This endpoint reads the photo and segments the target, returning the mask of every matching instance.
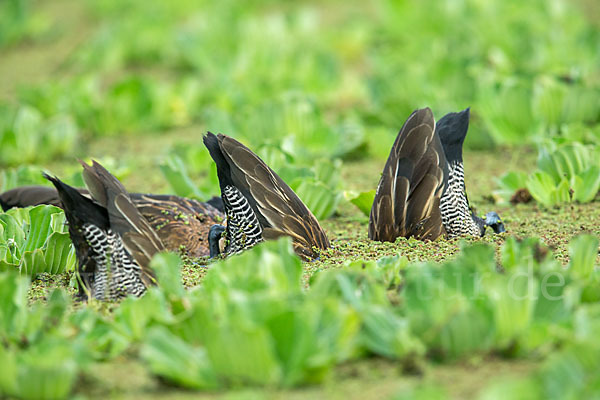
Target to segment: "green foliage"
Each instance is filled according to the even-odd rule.
[[[548,206],[571,201],[588,202],[594,199],[600,188],[600,163],[594,156],[593,150],[579,143],[573,143],[560,145],[554,150],[543,149],[538,159],[538,171],[534,172],[527,180],[526,185],[534,199],[544,205]]]
[[[73,269],[76,262],[74,250],[65,225],[65,216],[61,209],[53,206],[43,205],[24,209],[12,209],[5,213],[0,214],[0,268],[4,270],[18,269],[21,273],[33,276],[45,272],[56,274]]]
[[[517,190],[525,188],[526,183],[527,179],[527,174],[523,172],[517,172],[511,171],[506,173],[501,177],[496,179],[498,189],[493,193],[498,197],[500,201],[508,202]]]
[[[176,195],[184,197],[192,197],[200,200],[205,201],[220,193],[215,164],[207,150],[201,143],[197,145],[178,145],[171,149],[170,153],[167,157],[160,165],[160,170]]]
[[[364,215],[368,217],[370,213],[376,193],[375,189],[372,190],[358,193],[352,192],[344,192],[346,199],[356,206]]]
[[[35,39],[45,34],[49,27],[49,20],[45,16],[33,13],[32,1],[28,0],[7,0],[0,3],[0,47],[11,45],[19,42],[25,39]]]
[[[28,280],[12,271],[0,272],[0,294],[2,292],[0,312],[0,336],[3,344],[0,348],[0,372],[0,394],[26,399],[55,399],[66,398],[69,394],[77,376],[79,369],[87,363],[88,357],[78,338],[72,336],[72,330],[65,325],[66,313],[70,302],[64,293],[56,291],[50,295],[47,304],[38,304],[31,307],[27,305],[27,294]]]
[[[148,333],[148,337],[141,351],[142,358],[149,364],[149,368],[156,374],[180,386],[192,389],[210,389],[218,386],[215,374],[206,355],[206,351],[202,348],[193,347],[163,327],[155,327]]]
[[[48,184],[48,181],[43,177],[41,173],[44,169],[41,167],[30,165],[21,165],[21,166],[14,168],[3,169],[0,173],[1,180],[0,193],[20,186],[33,185],[41,185]]]
[[[73,120],[67,115],[55,115],[45,119],[38,110],[29,106],[23,106],[15,110],[9,107],[0,107],[0,129],[0,159],[3,165],[13,165],[30,162],[40,162],[45,161],[68,154],[73,149],[78,136],[78,129]]]
[[[287,165],[284,172],[285,178],[282,177],[296,193],[316,217],[318,219],[324,219],[333,215],[342,197],[341,184],[341,170],[342,164],[339,159],[332,161],[324,159],[318,159],[310,169]]]
[[[485,3],[475,0],[439,7],[434,0],[427,0],[418,4],[378,0],[370,12],[356,14],[352,6],[338,7],[339,15],[332,19],[327,9],[313,4],[291,4],[273,8],[269,2],[238,3],[231,0],[202,5],[184,0],[168,7],[157,1],[132,1],[125,7],[112,1],[90,1],[89,9],[102,23],[63,66],[73,73],[63,81],[22,89],[18,98],[22,107],[33,106],[47,119],[57,115],[70,115],[87,135],[137,134],[200,123],[206,128],[239,137],[255,145],[278,145],[305,164],[319,158],[364,156],[368,150],[378,157],[386,156],[393,136],[408,114],[417,107],[430,105],[438,116],[471,105],[474,114],[473,128],[466,145],[489,146],[489,135],[498,144],[534,143],[545,136],[597,138],[599,107],[596,71],[598,32],[581,9],[567,0],[559,0],[550,6],[541,0],[524,3],[514,0]],[[5,0],[0,45],[36,24],[27,0]],[[430,9],[438,8],[435,24],[430,24]],[[424,56],[423,47],[437,49]],[[472,32],[480,32],[475,42]]]
[[[145,345],[144,357],[149,360],[153,372],[186,387],[210,387],[225,384],[293,385],[298,383],[320,381],[335,362],[346,354],[358,327],[356,314],[334,299],[314,299],[302,292],[300,261],[292,250],[289,239],[267,242],[239,256],[231,257],[212,266],[201,288],[189,293],[182,292],[183,302],[172,296],[171,301],[178,304],[188,304],[188,308],[180,313],[169,329],[180,338],[167,345],[168,332],[154,330]],[[176,358],[187,353],[195,355],[184,363],[190,363],[188,369],[164,367],[169,364],[157,362],[163,357]],[[166,276],[173,267],[163,266],[165,272],[159,276]],[[167,352],[165,345],[172,349]],[[201,376],[195,380],[189,378]]]
[[[496,193],[504,200],[508,200],[517,189],[527,188],[533,198],[539,203],[545,206],[550,206],[574,201],[585,203],[594,200],[600,188],[600,163],[597,150],[592,146],[587,146],[578,142],[559,143],[555,141],[549,143],[540,150],[536,170],[528,176],[523,173],[510,172],[501,177],[497,182],[500,188]]]
[[[341,269],[331,269],[314,274],[308,291],[302,286],[302,263],[294,253],[289,238],[263,243],[244,253],[212,264],[201,286],[187,292],[181,284],[179,256],[159,253],[150,263],[160,282],[142,297],[125,299],[110,315],[95,310],[93,305],[71,312],[68,297],[61,291],[52,292],[46,304],[27,305],[28,280],[12,271],[0,272],[0,329],[2,370],[0,388],[2,394],[26,398],[63,398],[68,396],[77,376],[92,361],[100,362],[138,352],[150,371],[175,385],[196,390],[252,385],[285,387],[322,382],[337,363],[373,354],[413,364],[425,356],[441,360],[463,359],[479,354],[503,352],[513,356],[550,355],[544,366],[532,375],[508,382],[506,391],[523,391],[524,398],[540,398],[545,392],[587,397],[597,390],[583,383],[597,370],[595,336],[600,308],[586,299],[586,290],[599,282],[594,267],[598,238],[582,236],[571,243],[571,262],[567,271],[549,255],[544,256],[539,241],[508,239],[501,252],[501,262],[498,268],[491,246],[480,244],[464,248],[456,259],[442,263],[409,263],[405,257],[389,257],[376,261],[350,261]],[[495,385],[483,391],[484,398],[497,398],[501,393]],[[413,393],[428,393],[443,397],[443,391],[422,387]],[[26,385],[34,379],[39,385]],[[562,349],[553,355],[556,345]]]

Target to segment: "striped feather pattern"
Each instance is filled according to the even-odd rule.
[[[215,135],[209,132],[204,138],[204,142],[217,166],[217,170],[223,201],[227,203],[227,192],[234,193],[228,187],[235,188],[246,201],[256,217],[258,225],[254,227],[254,222],[248,222],[254,235],[260,228],[262,238],[266,240],[275,239],[285,235],[292,238],[294,248],[297,254],[308,260],[317,258],[320,250],[328,249],[330,245],[325,233],[312,213],[288,185],[254,153],[241,143],[230,137],[221,134]],[[252,236],[247,236],[244,243],[254,245],[257,239]],[[229,226],[231,217],[227,211]]]
[[[152,256],[165,248],[152,228],[139,212],[125,189],[120,182],[98,163],[94,162],[91,166],[83,163],[83,175],[91,195],[92,199],[83,196],[79,191],[56,178],[45,175],[56,187],[69,225],[69,233],[74,244],[79,264],[79,272],[83,284],[78,295],[83,298],[87,297],[88,292],[95,298],[101,300],[118,300],[129,295],[141,296],[149,286],[155,284],[154,272],[149,265]]]
[[[140,267],[130,256],[126,251],[120,236],[111,230],[105,231],[92,224],[84,224],[83,233],[91,249],[91,256],[96,264],[96,270],[92,280],[91,294],[95,299],[109,301],[117,301],[129,295],[140,296],[145,293],[146,287],[142,281],[141,276],[142,271]]]
[[[443,224],[449,237],[466,236],[466,235],[477,236],[483,236],[484,229],[475,222],[471,213],[465,187],[464,171],[462,162],[454,162],[449,165],[449,175],[446,189],[441,199],[440,204],[441,215]]]
[[[238,189],[230,185],[225,187],[223,195],[224,203],[227,216],[227,223],[226,232],[227,244],[225,250],[227,254],[235,254],[249,248],[262,241],[262,228],[257,217],[248,201]]]

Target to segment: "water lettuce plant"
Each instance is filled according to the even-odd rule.
[[[16,187],[30,185],[43,185],[47,184],[47,180],[43,178],[41,171],[45,170],[41,167],[33,165],[20,165],[19,167],[2,169],[0,172],[0,193]]]
[[[600,188],[600,164],[598,157],[598,152],[595,147],[576,142],[570,142],[562,143],[550,142],[541,148],[538,158],[536,170],[530,174],[510,172],[498,179],[499,190],[495,193],[507,200],[517,189],[526,188],[537,202],[545,206],[549,206],[576,201],[582,203],[590,202],[595,198]]]
[[[565,270],[549,253],[544,255],[536,238],[518,241],[509,237],[501,252],[499,265],[490,246],[483,244],[464,247],[458,257],[443,264],[411,262],[399,256],[372,261],[348,261],[343,268],[319,272],[311,278],[309,290],[303,286],[302,265],[287,238],[260,244],[245,253],[212,263],[202,285],[189,291],[182,288],[179,256],[159,253],[151,262],[160,283],[140,298],[127,298],[109,314],[92,305],[71,311],[69,296],[59,289],[51,293],[45,303],[27,304],[28,278],[11,269],[0,272],[0,360],[0,393],[22,398],[64,398],[69,396],[79,374],[85,374],[90,363],[109,362],[117,357],[141,357],[147,369],[171,384],[199,391],[234,386],[286,387],[323,382],[337,364],[373,354],[417,366],[424,357],[447,361],[491,353],[518,356],[548,357],[544,365],[531,376],[522,378],[537,394],[549,389],[566,359],[580,377],[589,376],[594,366],[580,356],[588,351],[595,355],[593,333],[599,316],[597,302],[588,295],[598,289],[598,275],[595,264],[599,239],[582,235],[570,243],[571,262]],[[582,386],[577,378],[562,380],[561,393],[593,393],[589,387]],[[492,397],[497,389],[493,386],[483,392]]]
[[[7,106],[0,106],[0,162],[4,165],[14,165],[22,163],[47,161],[64,155],[72,151],[78,137],[78,129],[72,118],[65,114],[57,114],[47,118],[43,117],[41,113],[33,107],[24,105],[17,109]]]
[[[28,305],[27,292],[29,285],[29,278],[18,274],[15,270],[0,271],[0,337],[3,343],[0,347],[0,391],[1,395],[27,399],[58,399],[65,398],[69,395],[81,368],[86,365],[89,359],[85,348],[67,322],[70,303],[69,295],[61,291],[54,291],[48,298],[46,304]]]
[[[23,274],[33,276],[45,272],[56,274],[73,269],[76,262],[74,250],[65,223],[65,216],[61,209],[47,205],[43,205],[22,209],[12,209],[5,213],[0,213],[0,270],[18,270]]]
[[[358,208],[364,215],[368,217],[375,197],[376,191],[374,188],[373,190],[357,193],[352,191],[348,191],[344,192],[345,198]]]

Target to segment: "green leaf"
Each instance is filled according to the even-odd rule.
[[[47,205],[41,205],[24,209],[12,209],[8,212],[0,215],[0,226],[2,234],[0,238],[1,255],[0,264],[6,268],[18,265],[22,273],[32,276],[45,272],[57,274],[74,268],[76,261],[75,253],[68,233],[64,224],[65,216],[61,209]]]
[[[324,219],[330,217],[336,209],[341,199],[341,193],[336,191],[332,188],[327,186],[321,182],[309,179],[305,179],[297,186],[295,190],[297,194],[311,211],[317,219]]]
[[[185,291],[185,290],[182,284],[181,271],[182,260],[177,254],[163,252],[157,254],[151,259],[150,268],[155,271],[158,282],[164,293],[171,296],[182,297]]]
[[[22,165],[16,168],[3,169],[0,173],[0,176],[2,180],[2,184],[0,187],[0,191],[6,191],[16,187],[28,185],[48,185],[48,181],[44,179],[41,173],[44,169],[40,167],[32,165]]]
[[[247,295],[233,293],[223,295],[227,309],[227,314],[216,308],[197,315],[203,326],[202,338],[209,358],[217,375],[229,382],[236,384],[242,383],[268,385],[277,383],[282,377],[281,367],[277,359],[272,339],[266,327],[253,321],[248,313],[248,305]]]
[[[213,264],[203,281],[204,287],[208,292],[238,290],[246,292],[264,292],[273,295],[286,293],[298,293],[301,289],[302,263],[294,252],[289,238],[285,237],[277,240],[264,242],[241,254]]]
[[[63,212],[59,207],[49,206],[42,205],[31,208],[29,212],[30,216],[30,226],[26,241],[23,250],[25,252],[34,250],[42,247],[48,238],[52,230],[51,222],[52,222],[52,214]]]
[[[418,338],[412,335],[408,319],[397,316],[390,308],[377,305],[370,305],[360,309],[359,314],[362,320],[361,339],[365,347],[371,352],[386,357],[396,359],[402,359],[409,356],[415,356],[422,355],[426,349]]]
[[[283,383],[287,386],[293,385],[303,382],[317,383],[323,380],[334,363],[345,359],[351,355],[355,347],[356,339],[360,324],[360,320],[356,312],[338,300],[331,298],[320,300],[311,298],[301,303],[290,303],[288,308],[268,319],[266,323],[272,336],[277,356],[281,363],[283,372]]]
[[[562,196],[557,195],[557,186],[552,176],[542,171],[538,171],[530,175],[528,179],[527,178],[526,186],[532,196],[537,202],[547,206],[551,206],[557,204],[557,200]]]
[[[482,99],[481,97],[480,109],[484,119],[494,140],[498,144],[516,144],[531,140],[537,133],[536,125],[531,108],[530,100],[532,97],[532,88],[523,80],[506,80],[504,84],[499,88],[491,87],[481,90]]]
[[[579,143],[569,143],[558,146],[555,150],[542,149],[538,158],[538,168],[542,171],[552,176],[556,184],[565,179],[570,180],[577,175],[589,168],[592,159],[590,149]]]
[[[172,155],[163,163],[158,166],[176,195],[183,197],[194,197],[201,200],[207,200],[210,196],[202,192],[193,182],[189,176],[183,160],[176,155]]]
[[[358,208],[364,215],[368,217],[373,203],[376,192],[374,189],[369,191],[357,193],[345,191],[343,196]]]
[[[0,346],[0,393],[4,394],[15,395],[18,393],[17,384],[18,369],[17,358],[15,352],[12,352],[4,346]]]
[[[16,138],[16,147],[14,150],[22,160],[27,160],[32,161],[35,157],[35,153],[38,148],[38,141],[40,140],[42,125],[42,116],[37,110],[32,107],[24,106],[19,109],[15,118],[14,125],[14,130]]]
[[[534,87],[533,108],[534,111],[541,120],[548,126],[557,129],[563,121],[563,110],[567,89],[564,85],[560,84],[553,79],[546,78],[538,81]]]
[[[57,399],[66,398],[69,394],[77,376],[78,368],[74,357],[76,349],[68,340],[47,339],[18,356],[18,373],[16,383],[16,393],[12,393],[23,399]],[[37,382],[33,386],[31,382]]]
[[[201,348],[191,346],[176,336],[172,334],[164,327],[154,327],[149,332],[141,350],[141,355],[153,373],[160,376],[177,385],[193,389],[213,389],[218,387],[219,383],[205,350]]]
[[[337,159],[333,160],[321,159],[314,163],[313,171],[314,170],[316,180],[322,182],[326,186],[332,188],[337,188],[341,183],[341,172],[342,164],[341,160]]]
[[[535,304],[535,295],[537,294],[538,280],[531,273],[531,271],[521,268],[513,270],[509,276],[492,275],[485,278],[483,284],[486,292],[490,299],[493,308],[494,322],[497,343],[501,346],[505,346],[515,339],[527,329],[532,320]]]
[[[595,262],[599,247],[599,241],[597,237],[590,235],[581,235],[571,240],[569,247],[569,254],[570,258],[569,267],[574,276],[580,279],[589,279],[594,271]]]
[[[521,189],[526,187],[527,178],[527,174],[523,172],[515,172],[511,171],[506,173],[502,176],[496,180],[497,184],[499,188],[494,193],[500,196],[504,202],[508,202],[517,190]]]
[[[29,287],[29,279],[20,276],[14,271],[0,272],[0,303],[3,307],[0,307],[0,332],[2,337],[15,338],[21,339],[21,335],[27,320],[28,315],[27,302],[27,294]]]
[[[596,196],[600,188],[600,167],[596,166],[592,166],[575,177],[575,183],[573,186],[573,199],[582,203],[591,202]]]
[[[600,349],[597,343],[593,341],[588,341],[581,343],[575,343],[568,345],[560,351],[552,354],[540,371],[540,379],[547,394],[551,394],[557,398],[587,398],[594,392],[597,387],[597,372],[600,367]]]
[[[44,252],[40,248],[29,251],[25,251],[22,256],[20,264],[20,270],[21,272],[31,276],[35,276],[40,273],[47,271],[49,269],[45,261]]]
[[[44,271],[53,274],[58,274],[63,272],[66,270],[73,270],[75,266],[74,248],[72,247],[70,237],[68,233],[64,233],[54,232],[49,236],[45,246],[45,250],[44,259],[46,266]]]

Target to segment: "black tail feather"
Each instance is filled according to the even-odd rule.
[[[454,113],[448,113],[437,122],[436,126],[436,130],[444,148],[445,155],[449,163],[458,162],[463,162],[462,153],[463,144],[468,130],[470,114],[470,107],[462,111]]]
[[[92,287],[96,266],[94,259],[90,256],[91,252],[90,245],[87,241],[83,232],[83,226],[88,223],[95,225],[101,229],[107,230],[109,226],[109,219],[107,210],[90,199],[84,196],[76,189],[66,184],[57,178],[44,173],[43,176],[55,186],[62,204],[69,227],[69,234],[74,246],[79,264],[78,271],[81,281],[77,297],[85,300],[88,296],[88,289]]]
[[[57,178],[44,173],[43,176],[55,186],[67,218],[69,224],[79,227],[85,223],[91,223],[102,229],[108,229],[109,225],[108,213],[106,209],[96,203],[92,200],[82,195],[77,189],[66,184]]]
[[[215,162],[217,167],[217,173],[221,190],[224,190],[225,187],[230,185],[235,186],[232,180],[231,175],[231,168],[220,147],[218,137],[214,134],[209,132],[203,137],[203,141],[209,152],[211,156]]]

